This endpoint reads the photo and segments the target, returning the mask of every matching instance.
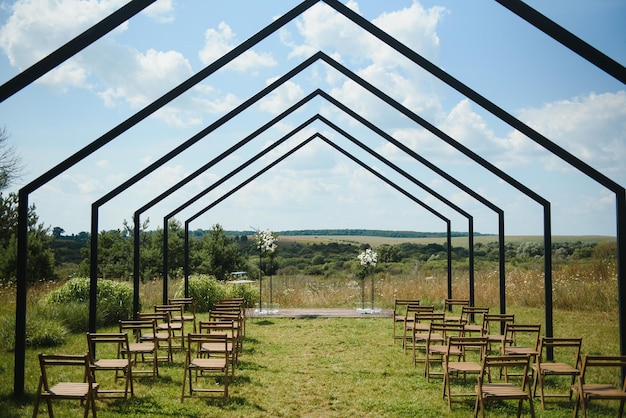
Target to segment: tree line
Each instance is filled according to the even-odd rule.
[[[217,223],[209,230],[191,231],[189,242],[189,269],[191,274],[209,274],[221,280],[228,279],[232,271],[248,271],[251,277],[257,277],[260,272],[266,275],[295,272],[314,275],[331,275],[354,268],[358,254],[367,244],[333,242],[325,243],[303,243],[295,241],[278,242],[278,249],[274,257],[260,257],[253,231],[227,232]],[[90,234],[83,232],[65,237],[62,227],[46,227],[40,223],[33,204],[28,210],[28,278],[31,282],[89,275],[90,251]],[[122,228],[100,232],[98,238],[98,277],[110,279],[132,280],[133,271],[133,253],[134,227],[125,221]],[[447,259],[447,245],[435,243],[421,244],[407,242],[394,245],[378,245],[379,270],[392,269],[396,266],[414,266],[418,264],[432,268],[445,268]],[[5,196],[0,191],[0,283],[15,282],[17,263],[17,195],[12,193]],[[163,278],[163,229],[149,230],[149,219],[140,226],[140,277],[142,281]],[[576,241],[552,243],[553,261],[560,262],[575,259],[615,257],[615,244]],[[182,277],[184,265],[184,230],[179,221],[171,219],[168,229],[168,277]],[[505,261],[519,264],[537,264],[544,257],[544,248],[540,242],[509,242],[505,244]],[[485,262],[497,262],[499,258],[499,244],[495,242],[475,243],[474,250],[475,259]],[[465,263],[470,253],[466,247],[451,247],[452,262],[459,264]],[[324,230],[333,235],[340,230]],[[316,230],[317,236],[323,230]]]

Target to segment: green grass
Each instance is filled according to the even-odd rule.
[[[124,417],[135,416],[158,417],[245,417],[468,417],[473,412],[473,401],[455,402],[452,413],[447,410],[447,403],[441,398],[442,380],[425,382],[422,363],[413,369],[411,356],[403,353],[399,342],[393,343],[391,337],[391,320],[387,318],[338,318],[298,319],[267,317],[248,320],[247,334],[235,380],[230,389],[230,400],[226,403],[194,399],[180,401],[184,355],[179,352],[175,354],[175,363],[161,366],[158,379],[142,378],[137,380],[134,399],[97,402],[98,417]],[[618,354],[618,325],[613,315],[602,313],[556,311],[555,316],[555,336],[584,336],[583,351],[587,353]],[[4,417],[31,416],[39,371],[35,355],[42,350],[27,350],[26,399],[17,402],[12,399],[13,352],[0,353],[0,408]],[[535,404],[537,417],[571,417],[573,403],[550,401],[544,412],[537,398]],[[86,337],[82,334],[71,334],[64,345],[53,350],[57,353],[81,353],[86,351]],[[543,311],[539,308],[510,308],[516,315],[516,322],[543,322]],[[81,410],[77,402],[56,402],[56,416],[75,416]],[[513,407],[504,403],[490,406],[487,415],[491,417],[507,417],[514,413]],[[605,408],[594,408],[590,416],[616,416],[616,404],[606,403]]]

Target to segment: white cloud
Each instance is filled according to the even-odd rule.
[[[163,52],[150,49],[145,53],[130,50],[120,51],[121,47],[113,50],[108,50],[111,58],[115,56],[119,61],[115,68],[108,66],[98,66],[94,68],[108,87],[99,94],[109,106],[115,105],[120,100],[126,102],[133,108],[140,108],[146,105],[158,97],[159,93],[164,93],[167,86],[174,86],[191,75],[191,66],[181,53],[174,51]]]
[[[298,32],[302,39],[299,43],[285,31],[281,34],[281,41],[291,49],[290,56],[308,56],[320,50],[326,53],[375,86],[408,108],[424,117],[439,117],[441,110],[439,99],[424,71],[392,49],[326,5],[319,3],[306,12],[296,21]],[[436,32],[437,26],[445,14],[445,9],[438,7],[426,9],[415,2],[409,7],[384,14],[373,20],[374,23],[431,60],[436,60],[439,48],[439,39]],[[373,99],[369,93],[342,77],[337,77],[334,70],[328,68],[326,80],[333,88],[333,95],[368,118],[377,117],[385,120],[389,115],[381,113],[381,109],[387,106],[377,99]],[[358,12],[358,4],[352,0],[349,5]]]
[[[547,104],[539,108],[522,109],[519,118],[539,132],[588,164],[610,176],[619,175],[618,182],[626,182],[623,169],[626,158],[626,91],[619,91],[614,93],[590,94]],[[513,146],[510,152],[517,153],[516,141],[512,141]],[[559,158],[549,155],[549,161]],[[511,138],[515,137],[520,134],[512,134]]]
[[[593,94],[546,104],[539,108],[522,109],[518,117],[553,142],[559,145],[594,168],[622,183],[626,181],[624,176],[623,163],[626,158],[626,92],[620,91],[615,93]],[[568,164],[519,132],[512,130],[502,138],[495,134],[486,120],[473,110],[471,102],[465,98],[459,102],[441,121],[437,126],[451,137],[493,164],[503,169],[530,167],[538,165],[549,170],[574,170]],[[453,156],[467,161],[467,159],[423,129],[411,128],[394,131],[394,137],[417,152],[448,160]],[[407,158],[390,143],[379,150],[385,155],[395,158]]]
[[[224,55],[235,47],[236,35],[231,29],[229,25],[222,21],[218,26],[218,29],[210,28],[205,31],[205,44],[203,48],[199,53],[199,57],[204,65],[208,65]],[[233,69],[240,72],[248,71],[264,67],[272,67],[278,65],[270,53],[258,53],[251,49],[249,49],[224,68]]]
[[[304,92],[301,86],[291,81],[288,81],[280,86],[276,91],[259,102],[259,108],[264,111],[269,112],[273,114],[277,114],[294,104],[296,101],[304,97]]]
[[[174,8],[173,5],[172,0],[159,0],[146,8],[143,13],[160,23],[166,23],[170,22],[174,20],[172,13]]]
[[[439,38],[437,34],[437,27],[448,12],[444,7],[438,6],[434,6],[429,9],[424,9],[418,2],[414,2],[411,6],[401,10],[384,13],[379,17],[373,20],[373,23],[421,55],[432,61],[436,61],[438,56],[439,46]],[[378,58],[389,50],[389,48],[379,48],[374,51]],[[395,57],[388,65],[395,66],[394,62],[396,62]]]
[[[8,57],[11,64],[21,70],[30,66],[91,26],[125,4],[126,0],[58,0],[53,2],[46,0],[17,0],[12,7],[12,13],[7,22],[0,30],[0,46]]]

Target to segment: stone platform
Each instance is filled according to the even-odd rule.
[[[290,318],[294,319],[307,318],[330,318],[334,317],[351,318],[391,318],[393,313],[392,309],[380,309],[380,311],[375,313],[363,313],[359,312],[355,309],[327,308],[308,308],[304,309],[280,309],[275,313],[262,314],[256,313],[252,309],[247,312],[248,318],[252,319],[271,318]]]

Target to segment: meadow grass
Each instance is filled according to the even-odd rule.
[[[137,380],[134,399],[98,401],[98,416],[103,417],[140,416],[161,417],[212,417],[216,416],[249,417],[363,417],[468,417],[473,412],[473,401],[456,402],[451,413],[441,395],[442,380],[426,381],[421,363],[414,369],[410,355],[404,354],[399,343],[391,340],[391,319],[373,317],[300,319],[265,317],[249,319],[244,347],[229,401],[225,403],[194,399],[180,403],[184,355],[177,351],[173,364],[161,365],[158,379],[142,378]],[[619,354],[619,330],[617,306],[617,285],[612,272],[606,274],[592,269],[564,267],[555,270],[554,336],[583,337],[583,353]],[[332,307],[354,308],[361,297],[360,283],[349,277],[321,278],[298,275],[283,275],[273,278],[273,299],[281,308]],[[64,344],[52,349],[27,349],[25,399],[12,399],[14,353],[8,350],[0,353],[0,408],[2,417],[31,416],[39,373],[36,357],[39,352],[82,353],[86,351],[86,336],[80,333],[68,335]],[[408,275],[379,274],[374,279],[375,299],[380,307],[390,308],[395,298],[417,298],[441,308],[447,293],[446,277],[442,275],[425,276],[415,271]],[[515,314],[517,323],[541,323],[545,328],[545,313],[543,307],[543,274],[527,269],[508,269],[507,274],[507,312]],[[495,313],[499,310],[498,272],[485,270],[476,272],[476,306],[490,306]],[[550,401],[544,411],[537,400],[535,406],[538,417],[563,417],[572,415],[573,403]],[[162,302],[162,282],[155,281],[142,284],[140,291],[143,308]],[[13,288],[1,288],[0,293],[0,316],[15,316],[15,296]],[[453,276],[453,297],[467,297],[467,275],[461,271]],[[29,308],[54,288],[55,284],[40,284],[29,290]],[[494,417],[509,417],[514,411],[511,405],[497,404],[490,407],[488,415]],[[615,404],[607,403],[593,409],[589,416],[615,416],[617,411]],[[76,402],[61,404],[57,416],[74,416],[80,409]],[[181,283],[173,280],[169,287],[172,297]],[[366,279],[366,301],[370,294],[370,280]],[[264,298],[268,296],[268,288],[264,288]]]
[[[468,417],[473,411],[472,399],[454,403],[452,412],[448,412],[447,403],[441,398],[442,382],[438,378],[428,383],[424,377],[422,363],[414,369],[410,355],[405,355],[399,342],[393,343],[391,337],[391,320],[387,318],[337,318],[299,319],[264,317],[248,319],[247,334],[235,379],[230,388],[231,398],[225,403],[195,399],[180,400],[184,356],[177,351],[173,364],[161,365],[159,378],[138,378],[133,399],[99,401],[97,405],[99,417],[145,416],[156,417],[213,417],[217,416],[248,417],[384,417]],[[584,352],[615,352],[618,343],[604,340],[601,336],[616,335],[617,329],[616,321],[606,321],[606,314],[557,312],[560,325],[558,331],[567,330],[568,335],[581,335],[587,331],[589,323],[593,323],[597,337],[584,340]],[[1,408],[5,417],[30,416],[39,373],[36,366],[36,350],[28,350],[26,388],[28,396],[19,403],[9,397],[11,364],[8,353],[2,356]],[[573,403],[549,401],[545,412],[536,401],[537,417],[566,417],[572,414]],[[86,350],[86,340],[83,334],[74,334],[54,352],[78,353]],[[514,311],[521,322],[534,322],[541,319],[542,310],[535,308],[521,308]],[[514,413],[513,406],[502,403],[489,407],[489,417],[506,417]],[[72,416],[80,410],[77,403],[61,403],[56,407],[58,416]],[[595,416],[609,416],[616,413],[616,405],[607,404],[605,408],[594,408]],[[114,384],[103,376],[103,384]]]

